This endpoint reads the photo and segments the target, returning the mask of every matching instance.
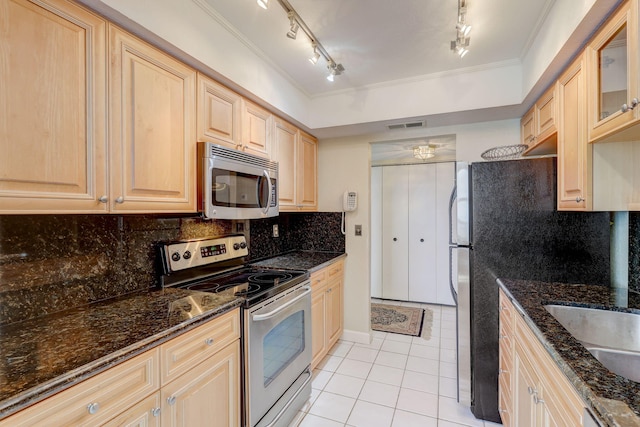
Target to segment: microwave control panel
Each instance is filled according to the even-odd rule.
[[[233,235],[212,239],[196,240],[190,241],[174,242],[163,245],[161,249],[165,267],[168,273],[206,265],[241,257],[248,255],[248,249],[244,235]]]

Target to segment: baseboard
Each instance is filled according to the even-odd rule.
[[[370,344],[372,341],[372,334],[358,331],[349,330],[345,329],[340,339],[345,341],[349,341],[361,344]]]

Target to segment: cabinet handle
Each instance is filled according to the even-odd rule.
[[[499,311],[502,311],[507,310],[506,306],[505,306],[501,304],[499,308]]]
[[[508,370],[500,369],[499,370],[499,374],[505,374],[509,372]]]
[[[504,339],[508,338],[508,336],[504,334],[499,334],[499,339]]]
[[[577,197],[576,197],[575,201],[577,202],[575,203],[579,203],[585,200],[583,199],[585,198],[583,198],[579,196]]]
[[[529,395],[533,395],[538,392],[533,388],[529,386],[528,385],[527,390]]]
[[[153,417],[157,417],[159,416],[161,412],[161,408],[160,407],[156,407],[156,408],[151,409],[151,411],[150,411]]]
[[[534,402],[537,406],[537,404],[543,404],[545,403],[543,399],[540,398],[536,395],[534,395],[533,400],[534,398]]]
[[[115,199],[115,203],[120,204],[124,203],[124,198],[121,196]]]
[[[167,398],[167,403],[172,406],[173,405],[176,403],[176,397],[174,396],[169,396],[171,397]]]
[[[93,414],[92,415],[97,413],[100,407],[99,403],[97,402],[96,402],[89,404],[87,407],[89,414]]]
[[[101,203],[107,203],[108,201],[108,197],[105,195],[104,195],[100,197],[99,196],[98,201]]]
[[[633,98],[630,105],[626,104],[626,103],[622,105],[621,110],[624,114],[625,113],[632,110],[638,105],[639,101],[637,98]]]
[[[213,345],[214,341],[214,339],[212,338],[208,338],[205,340],[205,344],[208,346],[209,346]]]

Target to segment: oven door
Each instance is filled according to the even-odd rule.
[[[245,311],[245,373],[245,386],[247,403],[249,426],[254,427],[275,404],[283,409],[269,415],[266,425],[280,425],[277,420],[291,406],[293,401],[300,401],[299,396],[310,380],[310,376],[298,386],[298,390],[289,390],[294,383],[298,384],[303,372],[308,371],[311,360],[311,293],[310,284],[308,281]],[[277,402],[284,395],[287,402]]]
[[[246,219],[270,217],[278,215],[277,171],[273,171],[253,165],[248,165],[222,159],[212,159],[206,158],[202,160],[206,163],[204,181],[204,213],[207,218],[228,219]]]

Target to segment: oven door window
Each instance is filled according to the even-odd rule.
[[[279,323],[264,337],[263,346],[264,386],[266,387],[270,383],[295,359],[304,351],[305,345],[305,334],[304,311],[300,310],[290,315]]]
[[[213,206],[240,208],[264,208],[267,204],[269,193],[269,186],[266,177],[262,175],[256,175],[221,169],[211,169],[212,179],[211,198]],[[275,179],[272,179],[272,185],[275,185]]]

